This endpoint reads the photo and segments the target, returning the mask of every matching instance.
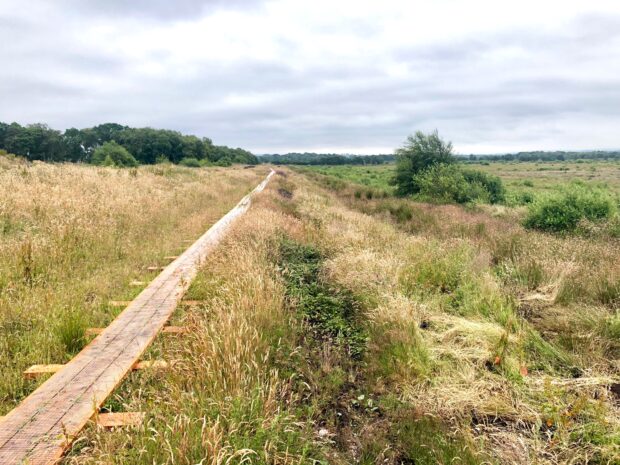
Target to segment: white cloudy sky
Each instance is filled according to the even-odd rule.
[[[111,121],[129,125],[168,128],[211,138],[217,143],[245,147],[257,153],[296,151],[325,151],[367,153],[390,153],[412,131],[436,129],[462,153],[500,152],[537,149],[620,148],[620,0],[343,0],[202,0],[0,0],[0,121],[26,123],[45,122],[55,128],[84,127]]]

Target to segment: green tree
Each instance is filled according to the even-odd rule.
[[[416,184],[415,180],[415,176],[427,169],[433,166],[452,163],[456,160],[452,152],[453,148],[451,142],[444,142],[439,136],[437,130],[430,134],[425,134],[418,130],[414,135],[408,136],[404,146],[396,150],[396,159],[397,161],[395,177],[393,181],[396,186],[396,191],[397,195],[405,196],[418,193],[420,189]]]
[[[134,167],[138,165],[137,161],[126,149],[112,140],[111,142],[106,142],[95,150],[91,160],[93,164],[99,165],[123,167]]]

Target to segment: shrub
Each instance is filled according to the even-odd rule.
[[[225,167],[229,167],[232,166],[233,163],[231,159],[226,157],[222,157],[224,158],[221,158],[214,163],[217,166]]]
[[[570,189],[558,194],[546,196],[531,204],[524,224],[527,228],[553,232],[570,232],[576,229],[580,221],[585,220],[596,222],[613,217],[615,209],[614,203],[607,193],[600,190],[590,189],[575,185]]]
[[[455,165],[439,165],[430,168],[415,176],[413,182],[417,187],[421,198],[449,203],[465,203],[477,201],[495,203],[503,201],[505,197],[504,187],[500,179],[475,170],[464,170]]]
[[[419,193],[419,189],[414,180],[415,176],[424,171],[436,165],[453,163],[455,159],[452,153],[452,144],[444,142],[439,136],[437,131],[427,135],[419,131],[414,135],[410,135],[407,140],[404,146],[396,150],[396,173],[393,183],[397,186],[396,193],[402,196]]]
[[[197,168],[201,166],[201,164],[199,160],[195,158],[182,158],[184,159],[180,160],[179,164],[186,167],[190,167]]]
[[[111,142],[106,142],[95,150],[92,157],[91,162],[96,165],[126,167],[134,167],[138,166],[138,162],[126,149],[112,140]]]
[[[166,164],[170,163],[170,161],[167,156],[161,154],[157,156],[155,160],[155,164]]]
[[[505,201],[505,190],[502,182],[499,177],[487,174],[481,171],[471,170],[463,170],[463,174],[466,180],[471,184],[479,184],[488,192],[490,203],[500,203]]]

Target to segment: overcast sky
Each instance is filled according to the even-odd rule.
[[[105,122],[173,129],[212,138],[215,143],[243,147],[258,153],[298,151],[390,153],[413,131],[438,129],[442,137],[452,140],[458,153],[491,153],[538,149],[593,149],[620,148],[620,1],[616,0],[367,0],[208,0],[0,0],[0,121],[25,123],[44,122],[55,128],[86,127]]]

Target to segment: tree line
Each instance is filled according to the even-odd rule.
[[[114,123],[107,123],[84,129],[69,128],[63,132],[51,128],[44,124],[34,124],[23,126],[17,123],[0,123],[0,149],[30,160],[39,160],[51,162],[72,162],[97,163],[101,161],[113,161],[112,157],[94,155],[105,146],[107,152],[117,153],[116,145],[121,147],[139,164],[152,164],[165,161],[193,166],[208,164],[229,165],[233,163],[257,164],[259,160],[250,152],[245,149],[214,145],[211,139],[205,137],[201,138],[193,135],[184,135],[177,131],[149,128],[134,128]]]
[[[597,160],[604,159],[620,159],[620,151],[586,151],[580,152],[558,151],[532,151],[528,152],[522,152],[511,154],[485,155],[478,155],[472,154],[463,158],[472,161],[520,161],[524,162],[539,161],[565,161],[583,159]]]
[[[303,153],[272,154],[260,155],[258,158],[261,163],[269,163],[287,165],[374,165],[392,163],[396,161],[397,156],[389,154],[364,156],[360,155],[347,155],[314,153],[307,152]],[[601,159],[620,159],[620,151],[587,151],[579,152],[557,151],[533,151],[510,154],[484,155],[454,155],[459,161],[466,162],[493,161],[544,162],[551,161]]]
[[[306,153],[269,154],[259,156],[260,162],[287,165],[287,164],[302,165],[374,165],[390,163],[395,161],[395,155],[367,155],[369,156],[355,155],[325,154],[305,152]]]

